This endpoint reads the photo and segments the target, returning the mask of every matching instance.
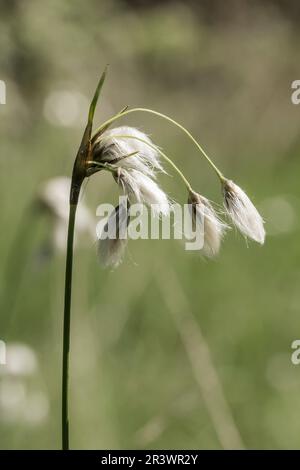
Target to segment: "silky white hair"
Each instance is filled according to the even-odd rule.
[[[224,206],[234,225],[246,236],[261,244],[264,244],[265,236],[264,222],[261,216],[245,192],[231,180],[225,180],[223,185],[224,199]]]
[[[170,204],[167,196],[164,192],[153,179],[139,171],[134,169],[130,170],[120,169],[116,178],[117,181],[129,198],[131,203],[144,203],[153,209],[153,213],[156,215],[168,215],[170,210]]]
[[[218,216],[209,200],[203,196],[194,192],[190,192],[188,202],[194,224],[201,232],[203,236],[203,247],[200,249],[204,256],[208,257],[212,257],[218,254],[223,236],[228,227]]]
[[[143,203],[151,207],[154,215],[165,215],[169,214],[170,208],[170,203],[166,194],[155,181],[157,172],[165,172],[164,171],[159,159],[160,156],[156,146],[153,144],[147,135],[137,129],[126,126],[106,130],[93,145],[93,159],[104,164],[107,163],[115,167],[113,174],[116,181],[126,196],[131,204],[136,203]],[[104,266],[116,267],[122,260],[127,241],[118,237],[99,239],[98,246],[98,253],[101,261]],[[118,217],[122,224],[123,208],[121,204],[110,217]],[[126,224],[129,225],[129,218],[126,218]]]
[[[115,165],[128,169],[135,169],[150,177],[155,178],[157,171],[165,172],[160,162],[160,157],[156,147],[147,135],[135,128],[126,126],[113,128],[106,131],[100,136],[94,145],[94,158],[102,162],[115,163]],[[121,158],[136,152],[138,153],[127,158]],[[136,139],[142,139],[151,145],[148,145]],[[128,136],[128,138],[117,136]]]

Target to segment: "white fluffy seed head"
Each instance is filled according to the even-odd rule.
[[[153,214],[158,215],[162,214],[164,215],[168,215],[170,210],[170,203],[167,196],[153,179],[139,171],[134,169],[130,170],[120,169],[119,170],[115,178],[118,183],[129,198],[131,203],[143,203],[151,207]]]
[[[124,168],[137,170],[153,178],[156,171],[164,171],[159,160],[159,154],[156,150],[155,146],[147,135],[135,128],[126,126],[113,128],[106,131],[98,138],[93,147],[93,159],[102,163],[113,163]],[[136,139],[141,139],[152,145],[150,146]],[[123,157],[137,152],[138,153],[127,158]],[[122,135],[128,138],[117,137]]]
[[[226,210],[235,226],[246,236],[261,244],[263,244],[265,240],[264,222],[261,216],[245,192],[237,185],[233,181],[225,180],[223,184],[224,204]]]
[[[105,268],[116,268],[122,262],[123,258],[126,248],[127,244],[127,240],[117,239],[106,239],[98,241],[98,254],[100,262]]]
[[[113,213],[109,216],[98,241],[98,254],[100,262],[104,267],[108,267],[115,268],[121,263],[124,255],[127,244],[127,231],[129,220],[128,210],[129,206],[123,203],[116,207]]]
[[[208,257],[212,257],[218,254],[223,236],[224,236],[225,230],[228,228],[226,224],[221,221],[208,199],[195,192],[190,192],[188,200],[188,204],[190,205],[193,222],[196,229],[200,230],[203,235],[203,246],[201,250],[204,255]]]

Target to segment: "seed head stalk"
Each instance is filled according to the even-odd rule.
[[[160,148],[155,145],[152,144],[144,139],[135,136],[129,135],[114,135],[114,138],[118,139],[133,139],[139,141],[148,146],[159,153],[161,157],[167,161],[170,166],[174,169],[183,181],[185,185],[189,191],[193,191],[190,183],[179,168],[177,166],[170,157],[167,156]],[[123,157],[127,158],[133,155],[133,154]],[[100,139],[103,141],[104,137]],[[93,162],[88,162],[91,163],[95,163]]]
[[[199,143],[187,129],[182,125],[170,117],[157,111],[151,109],[145,108],[132,108],[121,112],[117,114],[103,123],[100,127],[96,129],[95,133],[94,133],[92,141],[94,141],[103,131],[105,129],[111,124],[118,119],[127,115],[131,113],[138,112],[144,112],[152,114],[162,118],[168,121],[183,131],[196,146],[206,160],[213,169],[221,181],[222,184],[226,179],[222,173],[213,162]]]

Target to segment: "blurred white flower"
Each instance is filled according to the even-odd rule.
[[[25,383],[21,380],[11,379],[10,377],[1,379],[0,384],[0,406],[1,416],[2,420],[9,422],[14,422],[19,420],[20,416],[20,411],[24,408],[26,401],[26,390]]]
[[[29,376],[35,373],[38,367],[38,363],[36,355],[33,349],[27,345],[22,343],[9,343],[6,347],[6,364],[0,367],[0,375],[23,376]]]
[[[150,206],[154,215],[167,215],[170,210],[170,204],[168,198],[155,181],[157,171],[164,171],[159,159],[160,156],[157,148],[145,134],[136,129],[131,127],[124,126],[105,131],[96,141],[93,145],[93,160],[103,164],[110,164],[109,168],[112,172],[115,179],[124,192],[128,200],[128,204],[121,204],[116,209],[114,213],[110,216],[104,229],[103,234],[107,231],[109,224],[119,224],[119,230],[127,232],[129,221],[129,216],[127,212],[129,203],[143,203]],[[105,238],[101,234],[98,246],[98,251],[100,259],[104,266],[117,266],[121,261],[126,247],[127,241],[118,233],[116,237],[112,237],[108,234]]]
[[[221,221],[217,215],[209,200],[199,194],[194,192],[190,192],[188,202],[191,213],[194,228],[202,233],[203,243],[201,250],[204,255],[208,257],[214,257],[219,251],[222,238],[226,229],[228,228],[226,224]]]
[[[59,251],[64,251],[66,246],[68,226],[69,206],[69,197],[71,181],[70,178],[61,176],[49,180],[44,183],[38,193],[37,199],[40,207],[46,211],[52,217],[53,225],[53,230],[51,235],[54,247]],[[91,213],[83,201],[81,201],[77,210],[75,230],[75,234],[88,234],[92,237],[94,237],[94,232],[95,222]]]
[[[267,221],[268,235],[281,235],[286,234],[296,229],[297,223],[297,214],[296,203],[298,206],[299,201],[293,199],[293,198],[286,195],[279,195],[277,196],[268,198],[263,201],[260,206],[262,209]]]
[[[44,116],[52,125],[67,127],[81,127],[84,123],[85,125],[86,115],[85,111],[89,104],[87,98],[81,92],[74,90],[62,89],[60,90],[51,91],[46,98],[44,105]]]
[[[224,205],[234,225],[246,236],[261,244],[263,244],[265,240],[264,222],[261,216],[245,192],[237,185],[233,181],[225,180],[223,184],[224,200]]]
[[[0,411],[1,419],[9,423],[36,425],[45,420],[49,411],[49,404],[47,396],[41,390],[37,390],[35,382],[38,370],[38,361],[34,350],[24,343],[11,343],[7,345],[6,364],[0,366]]]

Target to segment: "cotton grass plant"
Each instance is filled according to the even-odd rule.
[[[155,209],[156,216],[167,215],[170,210],[170,200],[157,182],[158,174],[165,171],[161,161],[165,161],[180,177],[187,190],[187,200],[190,208],[191,220],[203,234],[203,244],[201,251],[205,256],[212,257],[219,252],[221,241],[228,226],[221,218],[207,198],[195,191],[186,177],[170,158],[142,132],[134,128],[126,126],[110,128],[113,123],[133,113],[148,113],[165,120],[175,126],[189,138],[214,171],[221,185],[225,211],[233,225],[245,236],[261,244],[264,244],[265,234],[262,218],[244,191],[236,184],[224,176],[198,142],[187,129],[173,119],[159,112],[144,108],[125,108],[105,122],[92,133],[93,121],[96,106],[106,75],[106,69],[101,77],[89,109],[88,120],[74,164],[70,190],[67,245],[65,283],[63,340],[62,389],[62,449],[69,450],[68,387],[72,282],[73,250],[75,221],[80,192],[84,180],[102,171],[109,172],[125,196],[125,201],[117,206],[107,221],[105,229],[111,225],[117,226],[116,236],[98,240],[98,253],[104,266],[116,267],[121,261],[125,252],[127,239],[124,235],[130,223],[130,205],[136,202],[143,203]]]

